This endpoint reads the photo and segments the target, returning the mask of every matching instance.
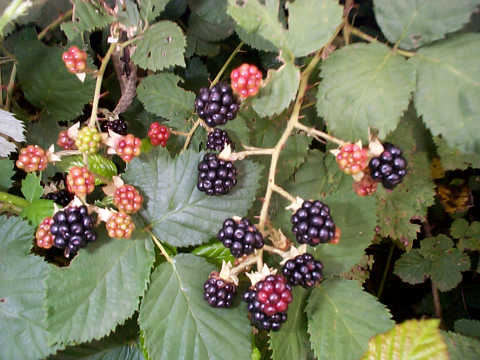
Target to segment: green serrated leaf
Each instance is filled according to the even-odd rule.
[[[480,69],[476,60],[480,55],[480,34],[464,34],[422,49],[410,61],[417,69],[417,87],[414,98],[417,111],[431,131],[433,135],[442,135],[449,145],[466,153],[480,153],[480,140],[477,135],[480,130]]]
[[[73,30],[78,33],[100,29],[111,23],[115,20],[112,16],[108,15],[103,7],[97,2],[90,2],[82,0],[72,0],[75,10],[75,17],[73,22],[62,24],[62,30],[67,26],[67,32]]]
[[[192,114],[195,97],[194,93],[186,91],[178,86],[178,82],[182,80],[179,76],[167,73],[148,76],[143,79],[137,89],[138,98],[143,103],[146,110],[157,115],[164,117],[171,121],[170,126],[177,128],[175,124],[179,123],[183,125],[186,119]]]
[[[188,32],[193,34],[200,39],[209,42],[214,42],[222,40],[230,36],[234,31],[232,19],[228,18],[224,23],[213,23],[208,21],[204,18],[194,13],[190,15],[188,25]]]
[[[187,47],[185,53],[185,57],[190,57],[195,54],[199,56],[204,56],[213,57],[219,54],[220,50],[220,45],[218,44],[208,42],[201,39],[197,37],[191,32],[187,31]]]
[[[480,356],[480,341],[475,339],[460,335],[453,332],[446,332],[442,331],[441,333],[446,344],[448,349],[449,360],[477,360]]]
[[[216,241],[197,247],[191,253],[204,258],[208,261],[217,265],[221,265],[223,261],[228,262],[234,263],[235,259],[231,254],[230,250],[224,246],[222,242]]]
[[[14,163],[12,160],[8,159],[0,159],[0,189],[4,190],[8,190],[11,186],[13,182],[12,177],[14,174]]]
[[[362,360],[374,360],[378,359],[393,360],[428,360],[432,359],[441,360],[449,360],[446,345],[438,328],[440,321],[435,319],[429,320],[409,320],[397,325],[387,333],[378,335],[371,339],[368,346],[368,351],[363,355]]]
[[[244,306],[235,306],[227,311],[210,307],[203,298],[203,284],[213,268],[202,258],[189,254],[180,254],[175,257],[172,263],[163,263],[154,271],[150,288],[145,296],[140,309],[139,321],[144,337],[145,345],[152,360],[161,359],[173,360],[178,359],[186,360],[193,359],[223,359],[228,358],[250,360],[251,349],[250,334],[250,327]]]
[[[235,144],[239,144],[248,145],[250,144],[250,135],[251,131],[248,127],[244,118],[241,114],[238,114],[235,121],[228,121],[224,126],[223,124],[222,129],[228,132],[229,136]],[[236,150],[239,151],[239,149]]]
[[[43,193],[43,188],[40,183],[40,178],[34,173],[29,173],[23,181],[22,179],[22,184],[21,191],[27,201],[31,203],[35,200],[40,199]]]
[[[480,321],[478,320],[464,319],[460,319],[456,321],[455,320],[454,327],[455,331],[464,335],[467,336],[479,338],[480,336]]]
[[[402,57],[394,53],[386,46],[376,43],[369,44],[356,44],[344,47],[330,55],[323,65],[321,75],[323,79],[319,86],[317,97],[317,110],[319,115],[324,117],[331,131],[338,137],[351,141],[361,140],[365,143],[368,139],[368,127],[373,127],[379,130],[379,137],[382,138],[391,131],[395,129],[403,113],[408,107],[411,95],[415,85],[415,68]],[[352,58],[356,59],[353,66]]]
[[[35,40],[19,40],[16,45],[15,54],[18,61],[18,77],[24,93],[27,99],[35,106],[45,111],[45,114],[54,121],[67,121],[72,119],[81,114],[84,106],[89,102],[94,90],[94,79],[88,76],[84,83],[80,82],[75,75],[68,72],[61,58],[62,52],[61,48],[44,46],[42,42]]]
[[[2,234],[0,244],[0,320],[2,327],[0,335],[1,357],[5,359],[19,359],[32,360],[44,358],[57,350],[47,346],[46,313],[44,305],[46,290],[45,281],[49,268],[42,258],[29,254],[35,230],[26,222],[17,217],[0,216],[0,233]]]
[[[109,239],[103,229],[99,234],[96,242],[80,252],[67,268],[59,268],[52,272],[47,279],[47,300],[48,316],[47,321],[50,334],[50,343],[65,344],[73,342],[84,342],[100,338],[106,335],[120,323],[122,323],[136,311],[139,303],[139,297],[143,296],[149,281],[150,272],[154,259],[154,250],[151,241],[146,237],[146,233],[134,232],[132,239]]]
[[[369,339],[375,335],[387,331],[394,325],[389,312],[375,297],[362,290],[358,282],[354,280],[327,280],[319,287],[314,288],[309,298],[306,309],[308,320],[308,331],[311,337],[312,347],[316,356],[319,360],[336,358],[341,359],[358,359],[367,349]]]
[[[112,177],[117,175],[117,167],[113,161],[98,154],[88,155],[88,169],[93,173],[109,180],[113,178]],[[64,172],[68,172],[72,166],[85,166],[83,159],[81,155],[76,155],[65,158],[60,162],[55,165]]]
[[[460,250],[468,249],[476,251],[480,250],[480,222],[475,221],[469,224],[465,219],[461,218],[454,221],[451,226],[450,232],[453,238],[459,239],[457,246]]]
[[[30,205],[23,209],[20,214],[23,218],[28,219],[33,226],[38,226],[42,221],[45,217],[52,216],[54,211],[54,202],[50,200],[41,199],[33,200],[33,201]]]
[[[119,7],[118,11],[117,16],[118,21],[123,25],[130,28],[134,27],[141,28],[142,24],[140,17],[139,9],[138,8],[136,2],[132,1],[128,1],[124,3],[124,7]]]
[[[471,15],[480,3],[478,0],[459,0],[455,1],[445,0],[428,1],[406,0],[401,1],[379,0],[374,0],[374,10],[376,19],[381,28],[383,33],[390,42],[397,44],[402,48],[409,49],[414,49],[424,45],[443,38],[448,33],[458,30],[469,21]]]
[[[282,151],[279,158],[279,163],[282,164],[282,171],[277,173],[275,178],[277,183],[280,184],[288,180],[288,179],[305,161],[308,151],[312,139],[308,137],[298,134],[289,137],[288,141]]]
[[[140,14],[142,18],[148,20],[146,21],[151,21],[155,19],[165,8],[166,6],[170,1],[171,0],[142,0],[139,6],[140,6]]]
[[[213,24],[219,24],[232,23],[232,19],[228,16],[226,12],[227,8],[227,0],[188,0],[188,4],[193,13],[207,21]]]
[[[302,1],[297,1],[293,3],[287,3],[287,7],[289,12],[289,20],[288,41],[289,47],[297,57],[305,56],[323,47],[333,35],[337,27],[342,22],[343,9],[336,1],[328,0],[306,0]]]
[[[258,185],[260,170],[259,166],[248,160],[236,163],[238,171],[238,183],[229,194],[222,196],[209,196],[197,189],[197,167],[203,154],[191,151],[187,151],[172,159],[168,153],[155,149],[147,155],[142,155],[134,160],[129,164],[123,177],[125,181],[139,188],[147,201],[144,209],[141,213],[147,223],[152,225],[152,230],[159,239],[175,246],[198,245],[207,241],[213,237],[220,228],[225,219],[234,215],[244,216],[253,202]]]
[[[161,21],[151,26],[144,34],[142,38],[136,42],[137,48],[132,57],[132,61],[137,65],[145,69],[156,71],[171,67],[177,65],[185,67],[184,52],[185,52],[186,40],[181,28],[175,23],[170,21]]]
[[[281,113],[285,109],[286,109],[295,97],[299,85],[300,77],[300,70],[292,63],[286,63],[277,70],[269,70],[265,86],[261,89],[259,93],[252,102],[252,106],[257,113],[263,117]]]
[[[395,262],[394,273],[398,276],[404,281],[410,284],[416,284],[423,283],[426,279],[431,270],[431,263],[425,260],[418,249],[413,249],[406,253],[402,254],[402,256]]]
[[[293,291],[293,301],[289,305],[287,314],[288,320],[281,328],[278,332],[271,332],[269,345],[272,350],[272,360],[278,360],[288,359],[303,360],[308,359],[309,338],[306,330],[307,326],[307,319],[304,310],[309,292],[297,286]]]
[[[470,167],[473,168],[480,168],[480,157],[475,154],[466,154],[457,149],[453,148],[449,146],[445,139],[435,135],[434,140],[436,147],[437,152],[441,160],[441,164],[444,170],[455,170],[457,169],[464,170]]]

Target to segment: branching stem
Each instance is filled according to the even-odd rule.
[[[286,252],[283,251],[272,246],[266,245],[264,245],[263,248],[265,251],[279,255],[283,257]]]
[[[186,139],[183,147],[182,152],[186,150],[187,149],[194,134],[196,130],[200,124],[201,123],[201,119],[197,119],[192,127],[186,136]]]
[[[295,125],[297,129],[304,131],[308,134],[307,135],[318,137],[325,140],[330,141],[337,144],[341,146],[343,146],[346,142],[340,139],[334,137],[326,133],[311,127],[308,127],[298,122]]]
[[[245,260],[231,270],[231,274],[233,275],[237,275],[242,272],[249,267],[257,262],[258,255],[250,255],[249,257],[245,258]]]
[[[293,203],[294,202],[296,202],[296,198],[289,193],[281,187],[276,184],[273,184],[272,186],[272,190],[280,195],[289,201]]]

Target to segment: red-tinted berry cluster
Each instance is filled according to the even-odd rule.
[[[143,198],[138,191],[134,186],[125,184],[115,189],[114,196],[114,204],[120,212],[123,212],[129,214],[139,211],[141,207],[143,202]]]
[[[81,50],[76,46],[71,46],[67,51],[62,54],[62,58],[68,71],[72,73],[80,73],[85,72],[86,68],[86,64],[87,56],[86,52]]]
[[[63,189],[55,192],[51,192],[45,195],[43,198],[54,201],[56,203],[62,206],[63,207],[67,206],[73,199],[73,194]]]
[[[232,162],[219,159],[215,153],[206,153],[198,166],[199,173],[198,176],[197,188],[208,195],[220,195],[227,194],[237,183],[237,170]]]
[[[124,213],[118,213],[114,212],[106,222],[106,227],[109,237],[114,238],[130,238],[134,229],[135,229],[135,225],[131,217]]]
[[[356,174],[365,169],[368,163],[368,153],[367,149],[362,148],[356,144],[349,143],[342,146],[340,150],[336,157],[336,160],[340,169],[347,174],[351,175]]]
[[[75,140],[69,137],[67,129],[62,131],[60,131],[60,132],[57,139],[57,145],[64,149],[65,150],[71,150],[75,148]]]
[[[122,137],[117,143],[115,149],[116,153],[127,163],[131,161],[136,156],[140,155],[141,149],[141,140],[133,135],[129,134]]]
[[[313,286],[323,278],[322,272],[323,266],[321,262],[314,259],[312,255],[305,253],[297,256],[293,259],[287,261],[282,268],[282,273],[286,278],[289,284],[294,285],[299,285],[305,288],[309,288]]]
[[[233,256],[237,258],[253,253],[255,249],[261,249],[264,245],[263,236],[249,220],[245,218],[243,218],[238,222],[230,218],[225,220],[221,229],[217,234],[217,238],[223,243],[225,247],[229,248]]]
[[[210,89],[206,88],[201,88],[195,100],[195,108],[199,117],[204,120],[208,126],[213,127],[224,124],[228,121],[234,119],[239,109],[239,103],[232,91],[232,89],[227,83],[219,83]]]
[[[30,145],[25,148],[21,148],[18,159],[16,162],[16,166],[26,172],[42,171],[47,167],[48,161],[47,155],[43,149],[37,145]]]
[[[363,178],[359,181],[353,183],[353,188],[357,195],[362,196],[360,197],[373,195],[376,191],[377,189],[378,183],[373,180],[369,174],[364,174]]]
[[[102,131],[106,133],[109,129],[110,130],[122,136],[127,135],[128,131],[128,127],[127,124],[124,119],[118,119],[110,121],[105,121],[101,122],[100,126]]]
[[[296,211],[291,217],[291,221],[293,225],[292,231],[296,236],[297,241],[302,244],[304,243],[315,246],[321,243],[329,242],[335,235],[335,225],[330,214],[330,210],[328,206],[317,200],[315,201],[304,201],[301,208]]]
[[[210,306],[217,308],[227,308],[231,307],[234,298],[236,294],[236,286],[231,282],[225,280],[220,277],[218,272],[212,272],[207,280],[204,284],[204,298]]]
[[[250,96],[255,96],[258,92],[262,82],[262,74],[256,66],[245,63],[239,67],[233,70],[230,75],[231,79],[231,85],[234,92],[238,94],[242,98],[246,98]]]
[[[397,147],[389,143],[384,143],[384,150],[380,156],[372,158],[369,164],[370,174],[373,180],[383,183],[381,184],[387,189],[393,189],[400,183],[401,183],[407,172],[406,167],[407,167],[407,163],[405,159],[402,155],[402,151]]]
[[[52,247],[53,246],[54,238],[50,231],[51,226],[54,222],[53,218],[49,217],[46,217],[40,224],[37,229],[36,234],[36,242],[37,246],[41,248],[48,249]]]
[[[55,237],[54,242],[54,246],[60,249],[64,249],[64,255],[66,258],[70,258],[74,256],[80,248],[85,247],[88,243],[96,240],[96,234],[94,230],[94,218],[88,214],[87,206],[82,206],[78,207],[74,206],[70,206],[63,210],[56,213],[53,217],[53,223],[50,228],[51,234]]]
[[[160,145],[163,147],[165,147],[170,136],[170,129],[163,125],[161,125],[157,122],[153,122],[150,126],[148,133],[148,137],[149,137],[152,144],[152,145],[156,146]]]
[[[67,187],[68,191],[80,197],[84,197],[85,196],[93,191],[95,187],[95,179],[92,173],[85,167],[72,166],[69,171],[66,181],[67,181]]]
[[[78,131],[77,137],[75,141],[75,144],[79,151],[89,154],[95,154],[98,150],[101,140],[101,135],[96,129],[85,126]]]
[[[215,151],[222,151],[226,145],[230,145],[230,146],[232,150],[236,149],[234,144],[230,138],[227,132],[218,128],[216,128],[208,134],[206,147],[210,150]]]

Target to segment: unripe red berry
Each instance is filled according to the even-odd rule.
[[[255,96],[258,92],[262,82],[262,74],[256,66],[250,64],[244,63],[239,67],[233,70],[230,75],[231,79],[231,85],[234,92],[238,94],[242,98],[246,98],[251,96]]]
[[[47,155],[43,149],[37,145],[30,145],[25,148],[21,148],[18,159],[16,162],[16,166],[26,172],[41,171],[47,167],[48,161]]]
[[[135,229],[135,225],[130,216],[124,213],[113,213],[110,217],[106,223],[106,227],[109,237],[114,238],[130,238],[134,229]]]
[[[68,71],[72,73],[83,73],[86,69],[86,62],[87,56],[86,52],[81,50],[76,46],[71,46],[67,51],[62,54],[62,58]]]
[[[65,150],[71,150],[75,148],[75,140],[69,137],[68,132],[67,130],[64,130],[59,133],[57,141],[57,145],[61,147]]]
[[[361,180],[353,183],[353,188],[357,195],[362,196],[360,197],[373,195],[376,192],[378,184],[375,180],[373,180],[369,174],[365,174]]]
[[[140,139],[131,134],[127,134],[126,136],[120,138],[117,143],[115,150],[118,155],[127,163],[131,161],[134,157],[140,155],[141,141]]]
[[[139,211],[142,205],[143,198],[135,187],[131,185],[126,184],[116,188],[114,195],[114,204],[120,212],[123,212],[129,214]]]
[[[342,171],[349,175],[353,175],[358,173],[367,167],[368,163],[368,154],[367,149],[362,148],[356,144],[348,143],[341,147],[340,152],[336,155],[336,160],[339,167]]]
[[[70,192],[75,194],[80,197],[83,197],[90,193],[94,191],[95,185],[95,179],[92,173],[85,167],[73,166],[70,170],[67,176],[67,188]]]
[[[148,137],[149,137],[152,144],[152,145],[156,146],[160,145],[165,148],[168,139],[170,136],[170,129],[163,125],[161,125],[157,122],[153,122],[150,126],[148,133]]]
[[[36,237],[36,242],[37,246],[41,248],[48,249],[52,247],[53,245],[54,239],[54,235],[50,233],[50,228],[54,221],[52,217],[46,217],[40,224],[37,229],[35,237]]]

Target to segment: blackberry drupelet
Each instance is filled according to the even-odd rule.
[[[227,308],[231,307],[234,298],[236,294],[236,286],[231,282],[225,280],[220,277],[218,272],[212,272],[207,280],[204,284],[204,298],[210,306],[218,308]]]
[[[64,249],[64,255],[66,258],[70,258],[74,256],[80,248],[85,247],[88,243],[96,240],[96,234],[94,230],[94,218],[88,214],[87,206],[71,206],[63,210],[57,212],[53,217],[53,223],[50,228],[50,232],[55,236],[54,242],[54,246],[61,249]]]
[[[208,195],[220,195],[227,194],[237,183],[237,170],[232,162],[219,159],[215,153],[206,153],[197,168],[199,169],[197,188]]]
[[[109,121],[107,123],[108,129],[116,133],[124,136],[127,135],[128,131],[127,123],[122,119],[115,119],[117,120]]]
[[[232,255],[237,258],[253,253],[255,249],[259,249],[263,247],[264,243],[262,234],[252,225],[248,219],[244,218],[238,221],[229,218],[224,221],[222,228],[217,234],[217,238],[223,243],[225,247],[229,248]]]
[[[336,228],[333,220],[330,214],[330,210],[328,206],[317,199],[316,201],[304,201],[301,208],[297,210],[291,218],[291,221],[293,225],[292,232],[296,234],[296,238],[299,243],[305,243],[314,246],[318,245],[320,243],[325,243],[334,238]]]
[[[206,145],[207,149],[214,151],[222,151],[227,144],[229,144],[230,145],[232,150],[234,150],[235,146],[231,139],[229,137],[227,132],[216,127],[213,131],[208,134],[207,143]]]
[[[53,192],[46,194],[43,198],[54,201],[56,203],[62,206],[63,207],[67,206],[73,199],[73,194],[64,189]]]
[[[206,88],[201,88],[195,100],[195,109],[199,117],[204,120],[208,126],[213,127],[224,124],[228,121],[234,119],[239,109],[239,102],[233,93],[232,88],[228,84],[221,82],[210,89]]]
[[[289,284],[294,285],[299,285],[305,288],[309,288],[313,286],[323,278],[322,272],[323,266],[321,262],[314,259],[312,255],[305,253],[287,261],[282,268],[282,273],[286,278]]]
[[[381,182],[384,187],[391,190],[401,183],[407,172],[406,167],[407,167],[407,163],[405,159],[402,155],[402,151],[397,147],[389,143],[383,143],[384,150],[380,156],[372,158],[369,163],[370,175],[372,179],[378,182]]]

